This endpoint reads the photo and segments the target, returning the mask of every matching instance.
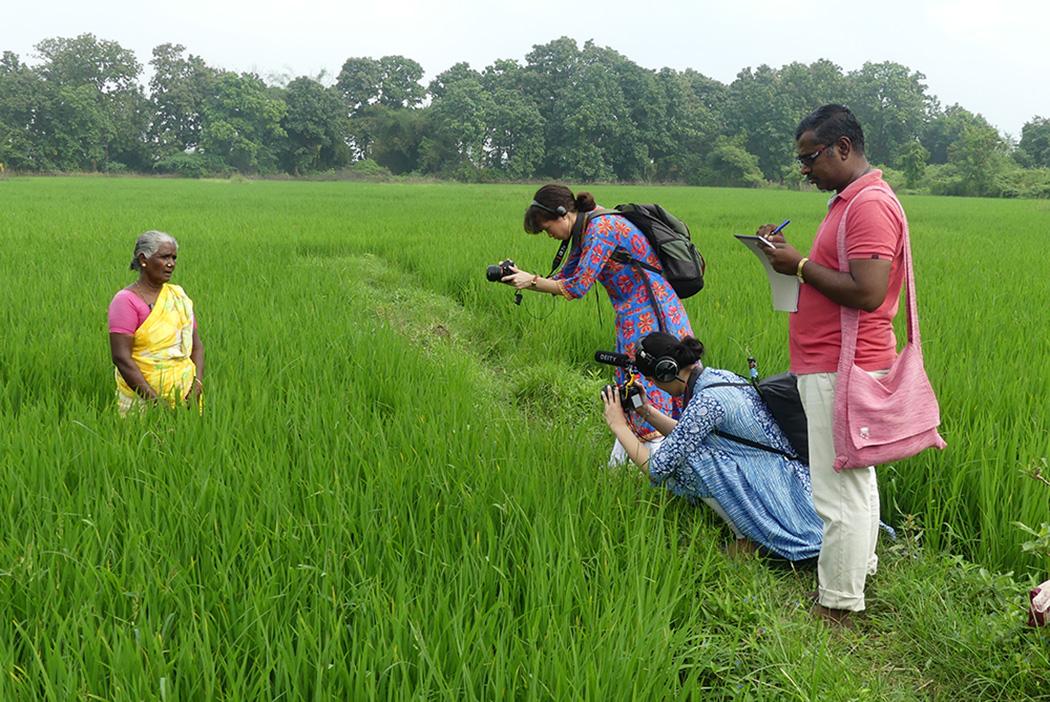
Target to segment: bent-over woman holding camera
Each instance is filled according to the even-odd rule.
[[[615,213],[597,212],[596,200],[588,193],[573,194],[566,186],[550,184],[539,189],[525,213],[524,229],[531,234],[546,232],[549,237],[561,242],[570,242],[569,255],[561,268],[548,279],[511,266],[512,273],[501,280],[519,289],[552,294],[571,300],[584,296],[597,280],[604,287],[615,310],[616,350],[633,358],[637,342],[647,334],[658,329],[679,337],[693,334],[686,311],[674,290],[659,273],[614,260],[613,253],[619,250],[659,271],[660,262],[645,235],[628,219]],[[642,380],[651,405],[667,416],[678,417],[681,405],[659,387]],[[660,438],[660,433],[642,417],[632,416],[627,419],[632,435],[645,442]],[[616,382],[621,385],[628,380],[624,370],[616,368]],[[619,443],[613,450],[613,461],[624,460]],[[647,280],[654,299],[650,299]]]
[[[686,403],[677,422],[646,401],[638,411],[667,438],[653,450],[633,437],[616,389],[604,389],[605,421],[624,446],[631,460],[647,473],[654,485],[663,485],[673,493],[709,504],[731,527],[741,549],[753,544],[762,552],[791,561],[809,560],[818,556],[824,527],[813,506],[808,466],[783,454],[794,454],[790,444],[753,387],[744,384],[736,374],[702,365],[703,344],[690,336],[682,340],[657,332],[641,340],[634,362],[640,373],[669,395],[684,397]],[[773,449],[767,450],[726,438],[727,434]],[[734,386],[711,387],[724,382]]]
[[[193,303],[181,287],[170,283],[176,264],[178,245],[173,237],[163,232],[148,231],[137,238],[130,268],[139,272],[138,280],[115,294],[108,309],[111,354],[115,369],[118,409],[121,415],[150,403],[163,403],[173,407],[182,402],[194,403],[200,411],[203,399],[204,348],[198,333]]]

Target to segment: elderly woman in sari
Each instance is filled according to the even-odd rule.
[[[131,268],[139,273],[138,280],[116,293],[109,306],[108,314],[111,354],[114,365],[119,411],[121,415],[150,403],[163,403],[171,407],[183,402],[195,404],[200,411],[203,400],[204,349],[198,332],[192,301],[180,286],[169,283],[176,265],[178,245],[173,237],[163,232],[148,231],[137,238]]]

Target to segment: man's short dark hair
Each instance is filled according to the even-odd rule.
[[[795,139],[798,140],[806,131],[813,131],[817,141],[823,144],[832,144],[842,137],[847,137],[855,149],[860,153],[864,154],[864,137],[861,125],[849,108],[838,104],[827,104],[815,110],[801,120],[796,130]]]

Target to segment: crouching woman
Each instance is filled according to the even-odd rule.
[[[118,409],[121,415],[150,403],[162,403],[172,407],[183,402],[194,404],[201,411],[203,399],[204,348],[197,329],[192,301],[181,287],[170,283],[176,264],[178,245],[174,238],[164,232],[148,231],[137,238],[131,268],[140,274],[135,282],[116,293],[108,309],[111,354],[115,369]]]
[[[684,396],[685,406],[677,422],[645,402],[637,412],[667,438],[652,451],[631,433],[617,391],[607,388],[603,393],[606,423],[624,446],[632,461],[648,474],[652,483],[692,500],[703,501],[727,521],[738,540],[732,550],[753,550],[794,562],[812,559],[819,554],[823,527],[813,505],[807,466],[783,454],[792,454],[791,446],[752,386],[740,386],[741,378],[727,371],[705,367],[702,363],[703,344],[690,336],[681,340],[658,331],[643,338],[637,349],[635,363],[640,373],[673,397]],[[710,387],[727,381],[737,386]],[[739,438],[766,448],[760,448],[735,440]]]

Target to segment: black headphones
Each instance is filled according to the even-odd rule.
[[[536,207],[544,211],[559,217],[564,217],[567,213],[566,208],[560,205],[555,208],[551,208],[533,199],[529,207]]]
[[[651,354],[647,353],[644,349],[639,348],[637,356],[648,363],[652,364],[652,376],[655,380],[666,383],[676,380],[680,369],[677,360],[670,356],[666,356],[655,357]]]

